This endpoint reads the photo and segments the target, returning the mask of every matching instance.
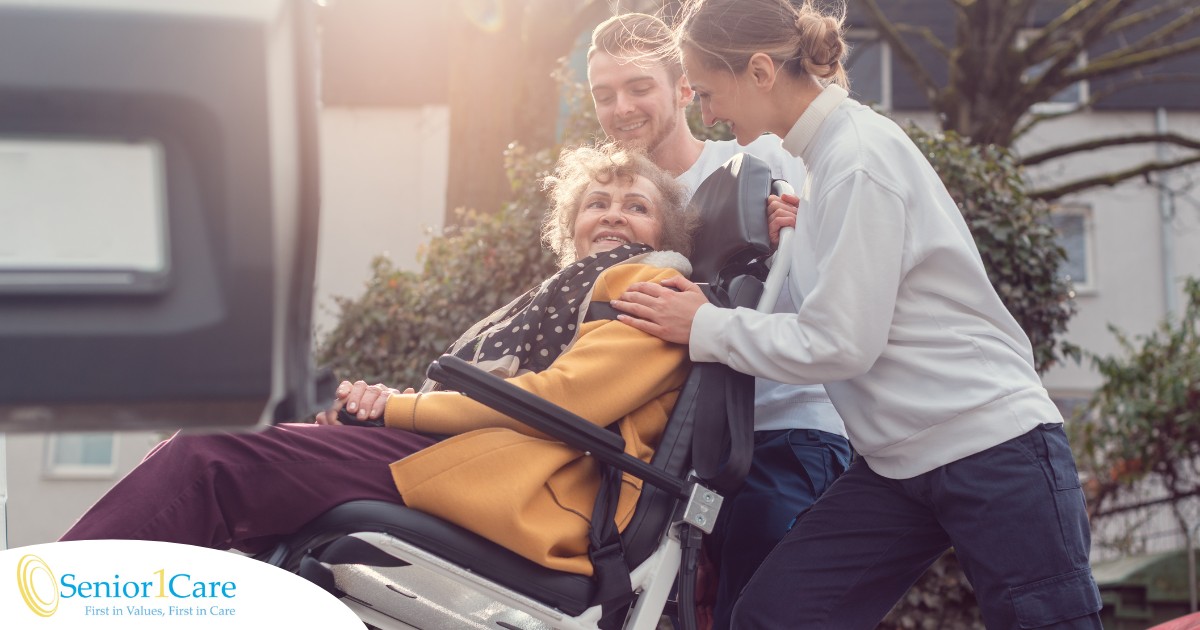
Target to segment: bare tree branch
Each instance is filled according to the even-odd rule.
[[[1175,84],[1193,82],[1200,82],[1200,73],[1162,73],[1164,74],[1141,75],[1127,80],[1114,83],[1102,90],[1089,89],[1089,99],[1080,106],[1084,108],[1090,107],[1102,101],[1115,94],[1131,88],[1164,83]]]
[[[1015,130],[1012,137],[1014,141],[1030,131],[1034,127],[1041,123],[1073,115],[1084,109],[1084,104],[1068,109],[1044,113],[1029,114],[1024,121]]]
[[[1153,161],[1128,169],[1094,177],[1079,180],[1051,188],[1030,191],[1030,197],[1047,201],[1052,201],[1079,191],[1102,186],[1113,186],[1126,180],[1156,172],[1176,169],[1193,164],[1200,163],[1200,155],[1194,155],[1189,157],[1167,162]]]
[[[945,42],[922,24],[892,24],[881,5],[900,18],[891,5],[879,0],[853,0],[888,44],[897,58],[926,94],[943,127],[971,138],[973,143],[1007,145],[1045,121],[1084,111],[1114,94],[1132,87],[1187,80],[1191,71],[1153,74],[1145,67],[1169,59],[1190,58],[1200,50],[1200,37],[1188,35],[1200,21],[1200,9],[1193,0],[1061,0],[1058,12],[1025,43],[1022,30],[1034,26],[1030,18],[1044,3],[1039,0],[945,0],[946,6],[955,11],[955,41]],[[1054,198],[1093,186],[1108,186],[1144,174],[1195,163],[1191,156],[1177,160],[1146,163],[1118,172],[1053,187],[1036,193],[1044,198]],[[1144,136],[1127,140],[1099,140],[1055,149],[1026,158],[1029,165],[1100,147],[1160,141],[1191,150],[1197,149],[1194,138]],[[1105,79],[1080,102],[1052,112],[1036,108],[1080,81]],[[948,61],[948,80],[936,83],[915,53],[927,45]],[[1082,53],[1113,37],[1120,38],[1116,49],[1085,61]]]
[[[1200,82],[1200,73],[1172,73],[1141,76],[1116,83],[1103,90],[1090,89],[1088,99],[1072,108],[1046,113],[1029,114],[1015,130],[1012,136],[1014,140],[1023,136],[1036,126],[1042,123],[1072,115],[1090,108],[1116,93],[1142,86],[1168,83],[1173,84],[1189,82]]]
[[[866,10],[875,28],[879,31],[880,35],[899,56],[901,61],[927,95],[932,105],[935,100],[939,87],[936,82],[924,67],[915,53],[879,6],[875,0],[857,0]]]
[[[1200,150],[1200,140],[1175,133],[1140,133],[1121,136],[1094,139],[1062,146],[1020,157],[1018,163],[1026,167],[1033,166],[1054,159],[1081,152],[1091,151],[1105,148],[1157,142],[1171,144],[1187,148]]]
[[[1053,45],[1044,45],[1041,57],[1027,49],[1024,58],[1027,67],[1049,62],[1048,66],[1035,78],[1027,83],[1027,87],[1014,101],[1026,108],[1045,100],[1075,81],[1070,76],[1072,66],[1077,63],[1081,53],[1102,36],[1105,25],[1128,7],[1135,0],[1108,0],[1088,13],[1086,9],[1076,12],[1069,9],[1063,15],[1071,15],[1072,19],[1081,21],[1073,30],[1063,30],[1064,37],[1057,38]],[[1043,36],[1048,31],[1062,29],[1054,26],[1056,20],[1042,29]],[[1072,9],[1086,3],[1081,2],[1073,5]]]
[[[945,58],[949,59],[952,50],[934,34],[931,28],[927,27],[918,27],[906,24],[896,24],[895,27],[898,32],[905,33],[909,33],[917,35]]]
[[[1193,5],[1196,0],[1167,0],[1151,8],[1132,13],[1110,23],[1105,30],[1106,35],[1113,34],[1152,20],[1175,9]]]
[[[1133,511],[1164,504],[1168,504],[1177,502],[1182,499],[1195,496],[1200,496],[1200,488],[1195,488],[1190,490],[1166,497],[1125,505],[1115,506],[1110,508],[1098,509],[1089,516],[1094,519],[1106,517],[1126,512]],[[1110,492],[1107,496],[1113,496]],[[1094,500],[1089,497],[1089,501]]]
[[[1096,58],[1099,61],[1103,61],[1110,57],[1140,53],[1168,43],[1173,43],[1172,38],[1181,32],[1189,28],[1194,24],[1200,21],[1200,8],[1192,10],[1185,16],[1173,20],[1167,25],[1152,32],[1133,43]],[[1194,38],[1188,37],[1182,41],[1187,41]]]
[[[1008,50],[1014,49],[1013,45],[1026,25],[1024,18],[1037,4],[1039,0],[1007,0],[1000,3],[999,8],[1003,19],[999,21],[1000,26],[995,34],[996,40]]]
[[[1031,50],[1034,46],[1026,49],[1025,62],[1031,66],[1050,61],[1050,66],[1036,78],[1016,101],[1021,104],[1030,105],[1042,101],[1078,80],[1100,77],[1185,54],[1200,48],[1200,38],[1193,38],[1168,45],[1161,45],[1200,20],[1200,9],[1193,9],[1184,17],[1177,19],[1130,45],[1122,47],[1092,60],[1083,67],[1073,68],[1080,53],[1104,35],[1115,32],[1113,18],[1129,7],[1129,2],[1112,0],[1085,16],[1087,8],[1096,6],[1095,2],[1077,3],[1059,18],[1070,17],[1076,21],[1087,16],[1085,24],[1077,24],[1078,30],[1063,32],[1064,39],[1047,32],[1055,22],[1044,28],[1037,47],[1040,51]],[[1178,8],[1184,0],[1169,0],[1166,9],[1160,7],[1134,14],[1137,19],[1115,20],[1129,26],[1160,15],[1171,8]]]
[[[1072,57],[1092,43],[1099,33],[1091,37],[1079,37],[1077,35],[1091,31],[1097,26],[1108,23],[1132,5],[1135,0],[1080,0],[1069,7],[1061,14],[1041,28],[1034,40],[1028,43],[1024,52],[1027,65],[1032,66],[1052,58],[1059,58],[1059,54],[1050,55],[1049,51],[1072,39],[1076,40],[1074,46],[1070,46],[1065,56]]]
[[[1067,84],[1081,80],[1093,79],[1117,73],[1133,68],[1143,66],[1170,58],[1180,56],[1191,52],[1200,50],[1200,36],[1170,45],[1134,54],[1127,54],[1123,56],[1117,56],[1110,54],[1097,59],[1080,69],[1064,72],[1063,77]]]
[[[1089,24],[1083,32],[1076,31],[1072,40],[1061,40],[1051,45],[1051,40],[1054,36],[1043,31],[1044,38],[1039,38],[1038,51],[1026,49],[1025,62],[1031,66],[1050,61],[1051,65],[1030,84],[1026,98],[1018,99],[1023,103],[1033,104],[1041,101],[1078,80],[1100,77],[1117,73],[1128,68],[1141,66],[1184,54],[1200,48],[1200,38],[1194,38],[1162,46],[1174,36],[1200,21],[1200,8],[1144,37],[1138,41],[1091,60],[1081,68],[1073,68],[1079,54],[1100,37],[1113,31],[1111,23],[1105,24],[1104,20],[1109,20],[1116,14],[1106,11],[1097,13],[1088,20]],[[1117,6],[1114,2],[1104,9],[1125,10],[1126,6]],[[1148,9],[1140,19],[1131,21],[1136,23],[1150,14]],[[1161,12],[1154,9],[1153,14],[1157,17]]]

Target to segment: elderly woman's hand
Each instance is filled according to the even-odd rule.
[[[785,227],[795,227],[797,219],[799,198],[793,195],[786,194],[782,196],[770,195],[767,200],[768,225],[770,242],[773,248],[777,248],[779,244],[780,230]]]
[[[405,393],[403,394],[415,393],[414,389],[408,388],[402,392],[382,384],[369,385],[361,380],[355,382],[343,381],[336,390],[334,403],[328,411],[317,414],[316,419],[316,424],[333,425],[343,424],[337,420],[338,411],[344,407],[349,412],[354,414],[360,420],[373,420],[382,417],[388,398],[393,394]]]

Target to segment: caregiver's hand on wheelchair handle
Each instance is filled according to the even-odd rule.
[[[785,227],[795,227],[797,219],[799,198],[793,195],[786,194],[782,196],[770,195],[767,199],[768,229],[771,246],[776,249],[779,244],[780,230]]]
[[[697,285],[682,277],[671,277],[658,284],[643,282],[634,283],[616,300],[611,301],[612,306],[625,314],[619,315],[618,320],[642,331],[670,342],[685,344],[689,341],[692,322],[698,309],[709,301]]]
[[[338,412],[344,408],[346,413],[353,414],[358,421],[376,420],[382,418],[387,400],[394,393],[415,393],[414,389],[408,388],[402,392],[382,384],[369,385],[361,380],[355,382],[343,381],[336,390],[334,403],[328,411],[316,415],[316,424],[337,425],[343,424],[338,418]]]

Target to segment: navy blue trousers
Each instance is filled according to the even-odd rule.
[[[850,465],[850,446],[845,437],[817,430],[794,429],[756,432],[752,464],[742,488],[724,503],[714,534],[709,540],[708,552],[719,566],[717,592],[713,612],[713,630],[727,629],[736,598],[763,560],[788,531],[801,513],[809,509],[813,504]]]
[[[734,629],[824,628],[846,630],[873,629],[918,577],[952,545],[974,589],[988,630],[1015,628],[1099,628],[1100,597],[1088,564],[1090,532],[1077,472],[1061,424],[1050,424],[971,456],[909,479],[897,480],[876,475],[861,458],[809,510],[765,560],[737,601],[733,615]]]

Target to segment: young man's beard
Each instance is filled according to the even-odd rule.
[[[663,121],[663,125],[659,126],[655,134],[639,147],[643,150],[650,156],[655,156],[660,146],[674,131],[682,112],[675,110],[674,115],[668,119]]]

